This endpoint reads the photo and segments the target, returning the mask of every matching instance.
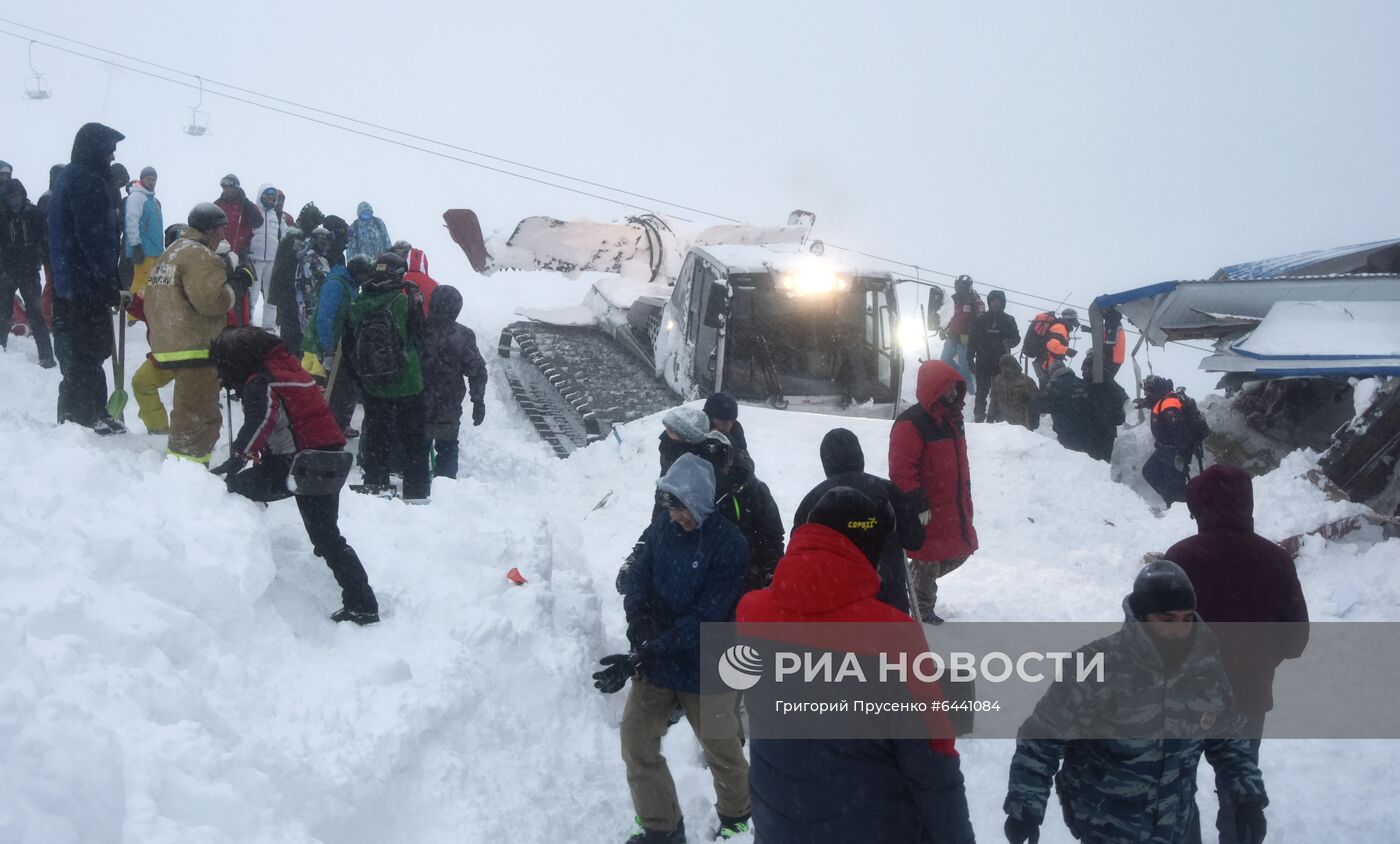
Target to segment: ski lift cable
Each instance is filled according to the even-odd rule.
[[[235,91],[381,131],[465,153],[554,177],[561,178],[589,186],[737,224],[742,224],[741,220],[703,209],[689,206],[541,167],[368,121],[209,78],[205,78],[207,83]],[[23,27],[42,34],[162,70],[180,75],[193,75],[179,69],[41,29],[0,17],[0,22]],[[628,206],[645,210],[644,206],[632,205]]]
[[[0,33],[30,42],[30,49],[36,43],[88,60],[111,64],[164,82],[199,89],[201,106],[205,83],[336,119],[540,173],[737,224],[743,222],[737,218],[631,191],[411,133],[212,79],[28,25],[0,16],[0,22],[28,29],[38,33],[172,73],[197,79],[197,85],[138,68],[124,65],[63,46],[44,42],[0,28]],[[651,208],[481,163],[295,112],[220,91],[209,93],[248,105],[361,136],[576,194],[645,211]],[[958,275],[915,263],[867,252],[827,241],[827,246],[874,260],[913,269],[917,275],[895,274],[927,284],[918,274],[924,272],[952,279]],[[1035,299],[1063,304],[1052,298],[1000,285],[998,289]],[[1040,307],[1022,302],[1014,302],[1019,306],[1033,308]],[[1208,352],[1212,350],[1181,343],[1191,348]],[[677,217],[687,223],[695,220]]]
[[[526,181],[642,211],[653,211],[650,207],[564,185],[425,147],[404,142],[333,122],[220,91],[209,91],[210,94],[319,125],[387,143]],[[99,63],[105,64],[172,84],[188,88],[198,87],[195,83],[172,78],[137,67],[126,65],[56,44],[38,42],[58,51]],[[18,38],[25,37],[0,27],[0,33]],[[688,218],[671,215],[686,222],[695,222]]]
[[[548,169],[360,119],[213,79],[204,79],[210,84],[296,108],[438,146],[608,191],[737,224],[742,223],[740,219],[708,210],[663,199]],[[0,22],[23,27],[45,35],[183,76],[194,75],[182,70],[1,17]],[[957,274],[828,242],[831,247],[882,262],[924,271],[949,278],[956,278]],[[1002,286],[1007,291],[1048,302],[1057,302],[1051,298]],[[628,203],[623,203],[634,208],[644,207]],[[392,139],[380,138],[393,143]]]

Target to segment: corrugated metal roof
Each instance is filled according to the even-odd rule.
[[[1366,273],[1400,273],[1400,239],[1388,240],[1307,252],[1226,266],[1218,270],[1211,280],[1251,280],[1287,277],[1339,275]]]

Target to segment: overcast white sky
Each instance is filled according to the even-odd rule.
[[[1400,119],[1394,106],[1400,2],[1077,2],[852,4],[775,2],[442,4],[413,2],[187,4],[59,0],[45,5],[3,1],[0,16],[223,81],[757,223],[779,221],[795,206],[818,213],[818,237],[974,276],[980,287],[1007,286],[1084,304],[1095,294],[1171,278],[1208,276],[1220,264],[1400,235]],[[49,164],[66,160],[75,128],[98,119],[128,134],[117,156],[134,173],[147,163],[159,168],[167,218],[178,219],[194,201],[214,198],[219,176],[235,171],[247,185],[278,180],[294,213],[306,199],[349,218],[358,199],[371,199],[393,233],[427,246],[443,279],[470,284],[470,268],[440,230],[444,207],[475,207],[487,228],[506,228],[528,213],[616,217],[626,210],[206,95],[212,134],[196,140],[179,132],[196,97],[191,91],[39,47],[34,55],[56,95],[42,104],[22,99],[26,43],[0,35],[0,154],[38,195]]]

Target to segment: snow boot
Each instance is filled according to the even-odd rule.
[[[365,617],[373,616],[373,622],[378,620],[378,608],[377,599],[369,584],[366,572],[354,549],[347,544],[325,554],[325,560],[342,592],[343,613],[347,614],[345,618],[337,618],[336,620],[357,620],[356,616]],[[374,623],[368,622],[357,621],[357,623]]]
[[[430,504],[430,496],[426,496],[419,497],[403,497],[404,504],[421,506]]]
[[[343,607],[330,616],[331,620],[338,623],[347,621],[351,621],[358,625],[363,626],[378,623],[380,619],[378,613],[351,609],[347,607]]]
[[[127,433],[127,430],[123,423],[109,416],[103,416],[98,419],[91,428],[98,436],[109,436]]]
[[[725,841],[751,830],[750,816],[746,815],[741,817],[729,817],[719,814],[720,825],[715,836],[715,841]]]
[[[362,494],[372,495],[380,498],[391,499],[398,496],[398,487],[392,483],[378,484],[365,483],[361,484],[353,484],[349,485],[351,491]]]
[[[674,830],[668,832],[643,828],[626,840],[626,844],[685,844],[686,839],[683,819]]]

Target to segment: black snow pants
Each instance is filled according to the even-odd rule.
[[[113,353],[113,328],[111,308],[106,304],[90,298],[54,298],[53,309],[57,356],[62,377],[59,388],[58,422],[70,421],[91,428],[106,414],[105,408],[108,397],[107,377],[102,367],[103,362]]]
[[[295,495],[301,517],[315,554],[325,560],[342,592],[342,600],[345,608],[358,611],[378,613],[377,599],[368,582],[367,575],[356,553],[340,532],[338,526],[338,495]],[[292,461],[291,455],[274,455],[230,477],[227,483],[229,491],[259,502],[271,502],[293,496],[286,484]]]
[[[989,394],[994,380],[1000,373],[999,366],[995,366],[985,369],[979,366],[976,370],[975,377],[976,386],[974,408],[974,422],[985,422]]]
[[[389,484],[390,456],[393,444],[397,443],[402,449],[404,465],[402,494],[405,499],[425,499],[429,497],[431,486],[427,445],[425,437],[425,398],[421,392],[416,395],[390,399],[364,395],[365,410],[362,431],[364,482],[371,485],[385,485]]]
[[[1142,474],[1147,483],[1160,495],[1168,506],[1174,503],[1185,502],[1190,456],[1170,447],[1160,445],[1143,465]]]
[[[53,349],[48,326],[43,314],[41,303],[41,283],[37,267],[33,274],[0,271],[0,317],[0,347],[4,347],[9,338],[12,320],[12,301],[17,292],[23,302],[29,325],[29,330],[36,342],[40,361],[52,361]]]

